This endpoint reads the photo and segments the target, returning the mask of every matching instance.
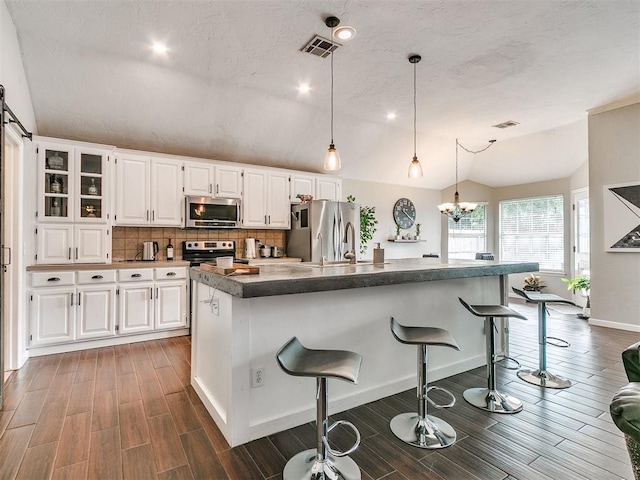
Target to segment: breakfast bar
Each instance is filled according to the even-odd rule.
[[[313,420],[315,416],[315,400],[308,393],[314,389],[314,379],[288,376],[276,364],[275,355],[279,348],[295,335],[309,348],[351,350],[363,356],[358,385],[332,382],[330,415],[416,386],[415,353],[401,346],[391,335],[389,324],[391,315],[403,324],[446,328],[457,340],[461,350],[436,349],[430,357],[429,377],[432,382],[486,364],[484,328],[459,303],[458,296],[475,303],[505,303],[508,274],[538,271],[538,263],[475,261],[442,263],[436,258],[390,260],[382,264],[369,263],[322,265],[306,263],[261,266],[258,275],[218,275],[197,267],[191,268],[192,292],[192,385],[231,446],[235,446]]]

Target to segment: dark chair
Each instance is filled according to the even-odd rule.
[[[305,347],[293,336],[275,355],[280,366],[287,374],[295,376],[313,377],[317,378],[316,401],[316,448],[300,452],[291,458],[284,467],[283,480],[314,479],[320,480],[331,479],[358,480],[362,477],[359,467],[348,455],[356,450],[360,442],[360,434],[354,425],[342,419],[328,426],[328,406],[327,383],[328,378],[335,378],[353,383],[357,383],[362,357],[354,352],[338,350],[313,350]],[[328,433],[337,425],[345,425],[353,429],[356,439],[354,445],[345,452],[334,450],[329,445]]]

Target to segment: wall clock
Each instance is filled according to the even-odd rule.
[[[406,229],[410,228],[414,224],[416,217],[416,212],[415,207],[412,201],[406,198],[401,198],[396,201],[394,206],[393,215],[395,223],[401,228]]]

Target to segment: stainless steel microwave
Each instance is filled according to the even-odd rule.
[[[186,197],[185,202],[186,207],[185,222],[185,228],[209,228],[213,229],[232,228],[239,228],[240,224],[240,200],[236,199],[229,199],[202,197]]]

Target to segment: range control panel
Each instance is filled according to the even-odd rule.
[[[208,250],[235,250],[235,241],[231,240],[219,241],[204,241],[199,240],[195,241],[184,241],[184,249],[187,250],[197,251]]]

